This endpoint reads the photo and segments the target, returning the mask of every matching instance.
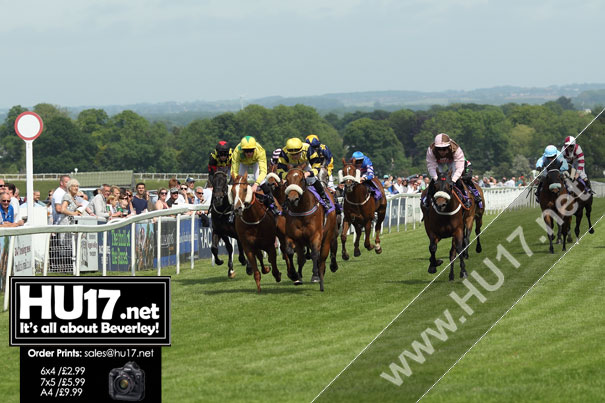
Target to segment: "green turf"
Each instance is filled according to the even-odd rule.
[[[363,250],[361,257],[344,262],[339,257],[340,271],[326,274],[325,293],[319,293],[317,285],[292,286],[286,276],[283,262],[279,262],[284,280],[277,285],[270,274],[263,276],[261,294],[257,295],[253,279],[238,265],[236,279],[228,281],[225,266],[210,266],[208,261],[198,262],[194,270],[182,268],[179,276],[169,268],[162,268],[162,275],[172,275],[172,346],[163,348],[163,398],[165,402],[232,401],[310,401],[435,277],[426,272],[428,261],[428,242],[423,228],[411,231],[383,235],[384,254],[380,255]],[[595,400],[605,388],[598,375],[603,367],[603,282],[599,279],[600,262],[605,254],[605,227],[601,221],[594,235],[589,235],[514,309],[426,396],[427,400],[444,401]],[[536,210],[526,209],[502,215],[485,233],[482,240],[484,251],[479,257],[472,251],[467,270],[478,270],[485,256],[495,261],[495,248],[521,223],[535,257],[528,259],[516,243],[517,250],[510,249],[523,268],[507,278],[503,290],[511,283],[515,288],[500,299],[491,298],[483,305],[469,302],[477,311],[454,336],[462,338],[479,336],[491,319],[510,306],[497,303],[509,301],[516,292],[533,284],[536,272],[546,270],[561,254],[559,246],[554,256],[547,254],[547,247],[536,240],[541,233],[537,224],[530,225],[539,214]],[[402,388],[410,386],[412,392],[424,391],[443,373],[440,362],[414,366],[415,373],[404,386],[397,388],[377,376],[389,366],[384,359],[363,361],[363,355],[317,400],[322,401],[343,401],[416,400]],[[377,356],[395,360],[405,345],[405,338],[417,338],[420,331],[453,305],[447,294],[454,289],[462,295],[465,288],[457,277],[453,284],[442,274],[425,294],[432,299],[410,310],[393,327],[406,330],[404,334],[380,346],[381,339],[377,339]],[[8,313],[1,313],[0,332],[6,343],[0,350],[0,394],[4,402],[18,401],[19,348],[8,348]],[[443,361],[459,356],[467,349],[454,339],[435,343],[435,357],[443,357]],[[605,211],[605,200],[595,200],[593,221]],[[437,255],[446,260],[449,241],[442,241]],[[305,267],[305,280],[310,277],[310,267]]]

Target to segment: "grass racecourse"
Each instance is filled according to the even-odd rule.
[[[447,270],[428,275],[428,241],[423,227],[382,235],[383,255],[362,250],[362,256],[344,263],[338,256],[340,269],[335,273],[327,272],[324,293],[319,292],[317,283],[294,287],[286,277],[284,261],[278,260],[283,280],[277,285],[270,274],[262,276],[262,294],[257,294],[253,278],[246,275],[243,266],[236,265],[237,278],[228,280],[225,265],[212,267],[209,260],[199,261],[193,270],[183,268],[178,276],[169,268],[161,270],[163,275],[172,275],[172,346],[162,348],[162,386],[164,402],[221,402],[244,401],[263,402],[354,401],[418,401],[463,354],[463,358],[423,397],[423,401],[436,402],[534,401],[555,402],[580,402],[603,401],[605,394],[605,285],[603,266],[605,258],[605,219],[595,224],[595,233],[584,236],[562,259],[561,245],[555,245],[555,255],[548,254],[548,245],[539,241],[544,232],[536,222],[541,213],[535,209],[524,209],[486,217],[482,238],[483,252],[477,255],[473,242],[466,270],[481,275],[468,277],[485,300],[472,296],[465,300],[472,312],[462,309],[449,294],[453,291],[461,298],[470,292],[458,277],[459,265],[455,267],[456,281],[448,282]],[[0,401],[19,402],[19,348],[8,346],[8,314],[0,313],[0,335],[5,341],[0,349]],[[396,378],[389,365],[403,366],[407,356],[410,377],[400,372],[401,386],[396,386],[380,374]],[[497,323],[465,356],[466,351],[543,275],[542,280]],[[593,224],[605,213],[605,199],[594,199]],[[322,393],[324,389],[392,320],[392,324]],[[437,256],[447,261],[450,240],[440,242]],[[449,323],[449,329],[438,338],[438,321]],[[310,279],[311,267],[307,263],[304,280]],[[415,348],[423,357],[410,358]],[[580,235],[589,229],[584,219]],[[352,237],[346,242],[352,253]]]

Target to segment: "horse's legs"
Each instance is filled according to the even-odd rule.
[[[256,257],[257,257],[260,263],[262,273],[265,274],[269,273],[271,269],[267,266],[265,266],[264,261],[263,250],[259,249],[257,249],[256,253]]]
[[[362,230],[361,226],[358,222],[354,222],[353,225],[355,230],[354,245],[354,256],[357,257],[361,255],[361,250],[360,252],[359,246]]]
[[[546,224],[551,230],[549,234],[548,233],[549,245],[549,252],[554,255],[553,241],[555,236],[554,235],[554,220],[548,215],[544,215],[544,220]]]
[[[436,267],[442,264],[443,262],[440,258],[438,261],[435,257],[435,256],[437,249],[437,244],[440,240],[436,237],[431,235],[429,235],[430,242],[429,246],[429,250],[431,255],[430,258],[430,262],[428,270],[428,272],[432,274],[436,273]]]
[[[212,253],[214,257],[214,261],[216,265],[221,265],[223,264],[223,260],[221,260],[218,256],[218,251],[219,237],[218,233],[213,230],[212,235],[211,253]]]
[[[248,261],[248,265],[250,266],[250,273],[248,274],[254,274],[254,278],[257,286],[257,292],[261,293],[260,292],[261,290],[260,283],[261,275],[258,269],[255,253],[249,248],[244,248],[246,256]],[[248,272],[248,267],[247,270]]]
[[[480,240],[480,235],[482,223],[482,214],[478,214],[475,219],[475,224],[476,244],[476,252],[479,253],[482,251],[482,248]]]
[[[365,234],[364,241],[364,246],[366,250],[370,250],[374,249],[374,245],[372,245],[370,240],[372,228],[373,221],[372,220],[368,220],[365,224],[364,229]]]
[[[460,278],[466,278],[467,274],[465,268],[464,258],[463,254],[463,250],[465,246],[464,235],[464,229],[459,229],[454,232],[452,239],[452,246],[450,250],[450,267],[449,280],[452,281],[454,280],[454,261],[457,256],[459,260],[461,269],[460,272]]]
[[[301,283],[303,278],[302,273],[303,268],[306,261],[305,253],[305,249],[304,245],[296,244],[295,245],[295,249],[297,258],[298,270],[298,278]]]
[[[576,238],[579,238],[580,231],[580,227],[583,215],[583,208],[580,202],[579,206],[580,206],[577,210],[575,214],[576,219],[574,231]]]
[[[347,260],[349,260],[349,255],[346,249],[346,244],[347,234],[350,226],[350,222],[345,218],[347,217],[343,215],[343,221],[341,233],[340,238],[341,238],[342,250],[342,259],[346,261]]]
[[[226,235],[225,235],[221,237],[226,246],[228,257],[228,276],[229,278],[233,278],[235,277],[235,273],[233,269],[233,260],[232,256],[233,252],[233,247],[231,242],[228,236]]]
[[[382,227],[382,224],[384,220],[386,213],[386,206],[384,211],[382,211],[382,209],[379,210],[375,226],[375,252],[378,254],[382,253],[382,249],[380,245],[380,235]]]
[[[244,251],[239,241],[237,241],[239,258],[238,259],[241,265],[247,265],[247,263]]]
[[[589,232],[591,234],[595,233],[594,232],[594,228],[592,226],[591,220],[590,215],[591,217],[592,203],[592,199],[593,201],[592,195],[589,200],[585,202],[586,216],[588,222]]]
[[[294,283],[294,285],[298,285],[302,284],[302,280],[297,273],[294,266],[294,259],[293,259],[295,252],[295,245],[292,239],[286,237],[284,242],[285,246],[285,255],[287,258],[287,264],[288,276]]]
[[[271,266],[272,270],[272,274],[278,284],[281,280],[281,274],[277,266],[277,253],[275,248],[269,248],[268,253],[267,251],[268,256],[268,260]]]
[[[334,230],[334,234],[330,242],[330,270],[335,273],[338,269],[338,265],[336,257],[337,253],[338,245],[338,241],[337,237],[338,235],[336,227]]]

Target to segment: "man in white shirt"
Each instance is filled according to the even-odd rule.
[[[62,215],[62,200],[67,191],[67,182],[71,179],[69,175],[62,175],[60,178],[59,188],[58,186],[53,193],[52,200],[52,210],[53,224],[57,225],[60,220],[60,215]]]

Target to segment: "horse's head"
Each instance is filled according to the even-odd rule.
[[[553,169],[548,169],[545,180],[545,187],[551,192],[557,195],[561,192],[562,188],[562,180],[560,170],[555,168]]]
[[[357,169],[353,162],[346,162],[343,157],[342,161],[343,163],[343,169],[339,171],[339,183],[344,183],[345,187],[345,192],[350,192],[354,186],[356,184],[360,183],[360,178],[361,174],[359,169]]]
[[[282,181],[278,174],[277,173],[277,164],[274,164],[270,166],[269,171],[265,179],[270,188],[273,193],[277,190],[282,182]]]
[[[249,208],[253,201],[253,194],[252,187],[248,185],[247,178],[247,172],[242,176],[232,177],[232,184],[229,188],[228,195],[230,204],[232,204],[234,213],[238,215],[241,215],[245,209]]]
[[[301,198],[306,187],[304,171],[300,168],[295,167],[288,170],[285,178],[285,182],[287,186],[285,190],[286,200],[289,204],[293,206],[297,206]]]
[[[217,170],[213,176],[211,183],[212,187],[212,205],[219,206],[223,204],[224,199],[227,195],[228,191],[228,182],[229,176],[225,170]]]
[[[433,196],[435,204],[439,210],[443,210],[447,205],[451,199],[454,184],[451,178],[451,171],[443,173],[437,170],[437,179],[435,182],[435,192]]]

